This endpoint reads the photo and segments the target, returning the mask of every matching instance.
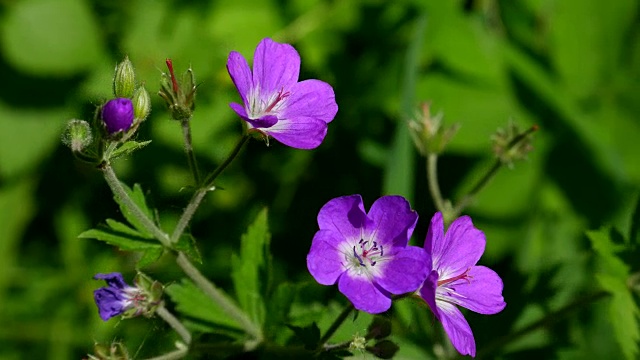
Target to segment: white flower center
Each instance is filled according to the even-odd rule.
[[[259,85],[249,93],[249,108],[247,111],[250,119],[258,119],[267,115],[275,115],[281,111],[286,105],[286,99],[290,96],[290,92],[282,89],[275,93],[272,93],[265,101],[261,97]]]

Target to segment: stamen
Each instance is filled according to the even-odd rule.
[[[449,279],[441,280],[438,281],[437,286],[440,286],[446,284],[451,283],[460,279],[466,279],[470,284],[468,273],[470,270],[470,268],[466,270],[466,271],[459,275]]]

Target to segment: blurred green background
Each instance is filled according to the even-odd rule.
[[[156,94],[165,58],[171,58],[179,74],[191,65],[200,86],[192,125],[195,149],[202,169],[214,169],[241,135],[241,122],[230,110],[227,103],[240,100],[224,68],[228,53],[235,49],[251,59],[256,44],[265,36],[293,44],[302,55],[301,79],[316,78],[332,83],[340,110],[323,144],[315,151],[300,151],[272,142],[270,148],[254,140],[217,182],[224,189],[209,195],[190,226],[204,258],[203,272],[224,287],[229,286],[229,254],[238,248],[238,239],[260,208],[269,207],[276,280],[304,281],[311,290],[298,299],[301,309],[323,311],[319,304],[345,303],[336,289],[314,284],[306,269],[305,258],[315,231],[317,210],[329,199],[346,194],[361,193],[367,206],[384,193],[405,194],[421,216],[413,241],[421,246],[434,208],[427,189],[424,160],[417,155],[406,130],[406,122],[421,101],[431,100],[433,113],[442,112],[446,123],[462,126],[440,161],[440,184],[445,197],[460,198],[492,163],[490,136],[511,119],[523,128],[539,124],[529,159],[501,172],[466,211],[487,237],[487,249],[480,263],[492,267],[504,278],[507,309],[495,316],[468,315],[479,349],[490,345],[486,357],[510,359],[535,358],[618,358],[623,356],[608,319],[605,299],[514,341],[491,343],[595,289],[593,252],[584,231],[610,224],[626,234],[640,183],[640,8],[635,0],[472,0],[460,1],[292,0],[157,1],[149,0],[5,0],[0,3],[0,351],[0,359],[79,359],[92,350],[93,342],[125,341],[138,360],[172,346],[173,336],[159,320],[100,321],[91,292],[102,284],[90,278],[97,272],[121,271],[129,281],[134,275],[135,256],[76,235],[111,218],[122,218],[99,171],[77,161],[60,142],[61,131],[69,118],[91,119],[95,106],[110,98],[114,65],[128,55],[153,98],[153,112],[137,138],[154,140],[148,147],[116,163],[116,171],[127,184],[140,183],[169,229],[190,197],[190,176],[183,152],[179,124],[171,120]],[[400,316],[395,340],[402,346],[398,358],[433,358],[434,344],[443,340],[439,325],[424,308],[414,319]],[[169,257],[145,271],[167,284],[178,280],[182,275]]]

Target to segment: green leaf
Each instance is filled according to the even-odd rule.
[[[117,229],[111,227],[107,227],[99,229],[92,229],[82,233],[77,237],[82,238],[87,238],[99,240],[115,246],[125,251],[136,251],[152,249],[162,249],[161,245],[154,241],[135,233],[135,230],[132,229],[123,224],[110,220],[109,223],[116,225]]]
[[[616,245],[612,240],[610,234],[611,229],[606,227],[596,231],[587,231],[587,235],[591,242],[593,247],[602,263],[603,269],[604,270],[600,271],[615,277],[624,282],[626,282],[627,278],[629,275],[629,267],[615,254],[623,249],[622,245]]]
[[[304,327],[295,326],[291,325],[286,326],[294,332],[296,337],[300,342],[304,344],[306,350],[313,350],[317,348],[319,344],[320,336],[320,330],[317,324],[314,321],[312,324]]]
[[[153,220],[154,218],[152,212],[147,205],[144,194],[139,184],[135,184],[132,190],[126,184],[122,183],[124,189],[131,199],[148,218]],[[146,229],[138,218],[129,208],[119,201],[118,197],[114,196],[114,199],[118,204],[123,215],[131,225],[133,225],[141,234],[142,237],[153,238],[153,235]]]
[[[627,287],[626,282],[616,277],[597,273],[596,278],[602,287],[613,296],[609,306],[609,314],[611,326],[613,327],[615,336],[626,359],[635,359],[638,352],[638,342],[640,339],[640,325],[639,321],[640,316],[640,312],[633,298],[632,294]]]
[[[176,309],[183,315],[191,318],[196,321],[209,323],[215,325],[215,329],[202,326],[198,327],[201,331],[207,329],[219,332],[227,330],[229,332],[234,333],[238,330],[242,329],[235,320],[228,316],[227,312],[222,309],[202,292],[202,291],[189,281],[185,279],[179,284],[173,284],[166,287],[165,291],[176,304]]]
[[[182,252],[191,260],[199,264],[202,264],[202,258],[200,253],[196,245],[195,239],[189,234],[183,234],[173,248]]]
[[[267,310],[265,322],[265,334],[274,336],[278,335],[276,329],[288,322],[288,316],[297,291],[295,285],[290,283],[285,282],[278,285],[267,303]]]
[[[123,144],[114,151],[111,155],[112,160],[120,157],[129,155],[134,152],[144,147],[152,141],[150,140],[146,141],[139,142],[135,141],[128,141]]]
[[[155,247],[146,250],[142,252],[142,255],[136,264],[136,269],[141,269],[146,267],[154,263],[162,256],[163,252],[163,248],[161,247],[155,248]]]
[[[241,239],[240,255],[232,254],[232,271],[231,276],[234,284],[234,288],[240,305],[249,315],[252,320],[258,324],[264,324],[265,318],[265,306],[261,289],[264,289],[261,279],[266,279],[269,277],[263,275],[267,270],[270,261],[268,253],[270,238],[267,221],[267,209],[265,208],[258,215]]]

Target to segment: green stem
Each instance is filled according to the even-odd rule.
[[[156,309],[155,313],[159,316],[173,328],[180,336],[183,340],[186,345],[190,345],[192,338],[191,334],[181,322],[170,312],[165,308],[163,304]]]
[[[204,183],[204,188],[211,188],[215,180],[228,166],[236,157],[246,142],[250,139],[250,135],[247,133],[245,133],[235,146],[231,153],[227,157],[216,169],[205,178]]]
[[[121,203],[131,211],[133,215],[137,218],[147,231],[149,231],[160,243],[166,247],[170,246],[169,237],[145,214],[140,209],[129,196],[118,179],[110,164],[108,163],[102,165],[101,169],[105,179],[115,196],[119,201]]]
[[[223,312],[238,322],[248,334],[254,337],[256,346],[262,339],[261,329],[249,319],[249,317],[220,290],[215,287],[209,280],[205,278],[202,274],[188,259],[183,253],[179,253],[177,257],[177,263],[191,280],[211,299],[222,308]]]
[[[188,352],[188,351],[187,347],[183,349],[179,349],[163,355],[156,357],[145,359],[148,360],[174,360],[181,359],[187,356]]]
[[[439,185],[437,173],[437,165],[438,155],[434,153],[430,153],[427,158],[427,175],[429,188],[432,198],[437,209],[441,212],[445,213],[444,201],[442,197]]]
[[[319,343],[323,345],[328,341],[335,332],[342,324],[346,319],[354,308],[352,304],[348,303],[347,305],[334,321],[329,328],[322,338],[320,339]]]
[[[172,244],[176,243],[182,235],[193,217],[197,209],[208,191],[212,190],[214,181],[228,166],[237,156],[244,145],[250,138],[249,134],[245,134],[227,157],[214,171],[207,176],[204,182],[204,186],[196,191],[187,205],[176,226],[171,236],[170,240]]]
[[[184,141],[185,152],[187,156],[188,164],[194,178],[195,186],[200,186],[200,176],[194,151],[193,150],[191,131],[190,122],[190,118],[180,120],[183,133]]]
[[[493,341],[488,345],[478,351],[476,359],[486,356],[497,349],[515,341],[532,332],[540,328],[547,327],[567,316],[572,312],[603,298],[610,295],[610,294],[605,291],[599,291],[587,295],[576,300],[555,311],[548,314],[539,320],[519,330],[501,337]]]

